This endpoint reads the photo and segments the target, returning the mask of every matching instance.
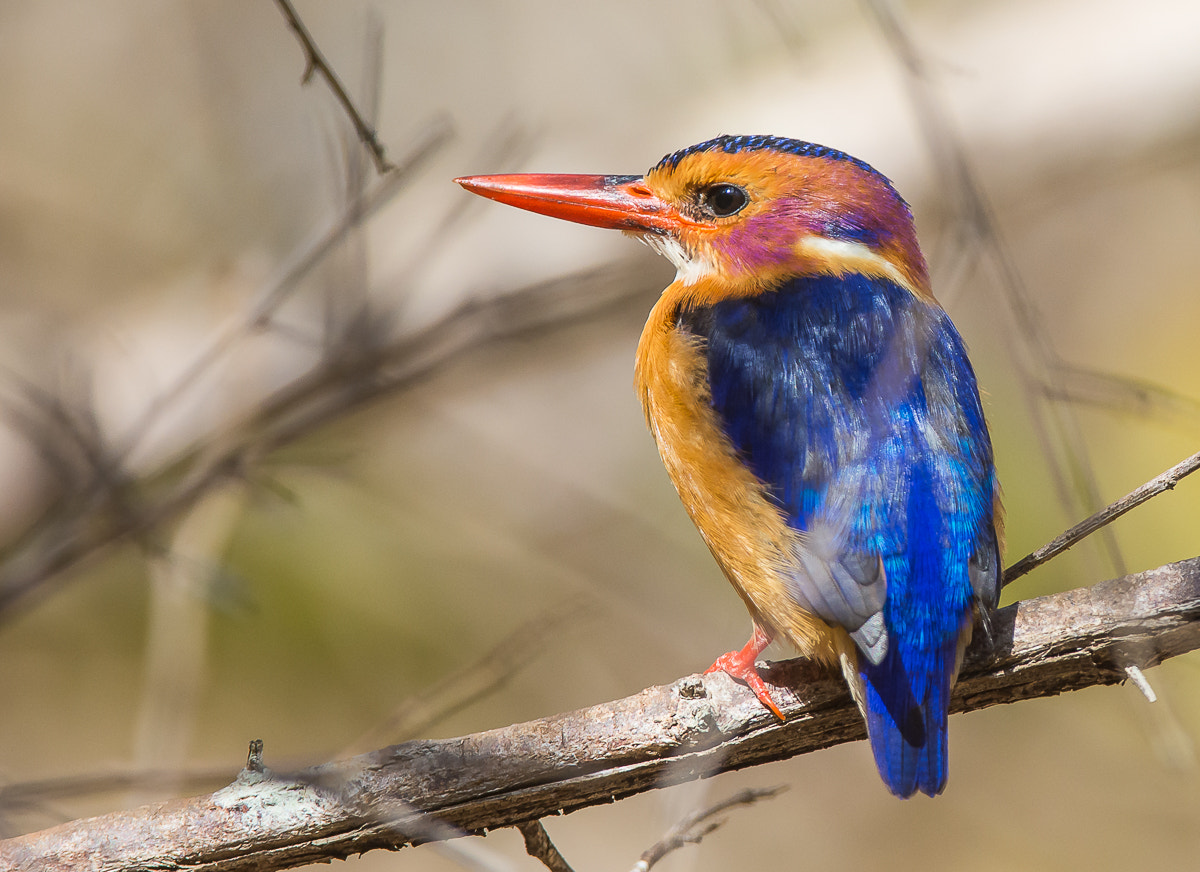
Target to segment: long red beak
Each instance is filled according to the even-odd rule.
[[[653,194],[640,176],[571,175],[567,174],[508,174],[463,177],[454,180],[467,190],[487,198],[533,212],[592,226],[638,232],[671,232],[690,222],[681,216],[678,211]]]

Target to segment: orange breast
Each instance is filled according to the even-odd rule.
[[[729,581],[746,603],[755,621],[764,629],[789,641],[802,655],[833,663],[853,648],[847,634],[797,606],[788,593],[788,578],[797,568],[794,556],[798,537],[777,508],[767,498],[763,484],[740,459],[711,405],[704,353],[699,340],[676,326],[678,290],[673,286],[666,291],[650,314],[638,347],[635,385],[662,459],[686,509]]]

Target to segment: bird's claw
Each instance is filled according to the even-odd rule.
[[[755,665],[755,659],[759,651],[748,651],[750,645],[740,651],[732,651],[720,656],[704,673],[724,672],[732,678],[745,684],[752,690],[759,701],[782,721],[787,719],[773,700]]]

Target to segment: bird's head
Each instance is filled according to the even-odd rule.
[[[589,225],[618,229],[634,234],[673,261],[679,271],[674,287],[696,304],[760,293],[796,276],[858,274],[887,278],[923,297],[929,295],[927,269],[918,245],[909,208],[887,179],[865,163],[841,152],[797,140],[764,136],[722,136],[670,154],[642,176],[513,174],[459,178],[455,181],[474,193],[520,208]]]

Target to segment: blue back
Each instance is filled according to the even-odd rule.
[[[853,573],[882,561],[886,590],[882,611],[888,639],[886,654],[878,664],[858,657],[867,697],[865,712],[880,773],[894,793],[939,792],[944,784],[946,718],[959,638],[973,598],[994,605],[997,564],[993,512],[994,474],[992,452],[974,376],[963,342],[944,311],[886,280],[853,275],[796,278],[772,292],[680,313],[680,327],[704,339],[712,403],[733,443],[796,530],[809,530],[819,523],[840,531],[838,565]],[[829,623],[839,623],[838,613],[815,611]],[[980,565],[991,573],[980,587]]]

